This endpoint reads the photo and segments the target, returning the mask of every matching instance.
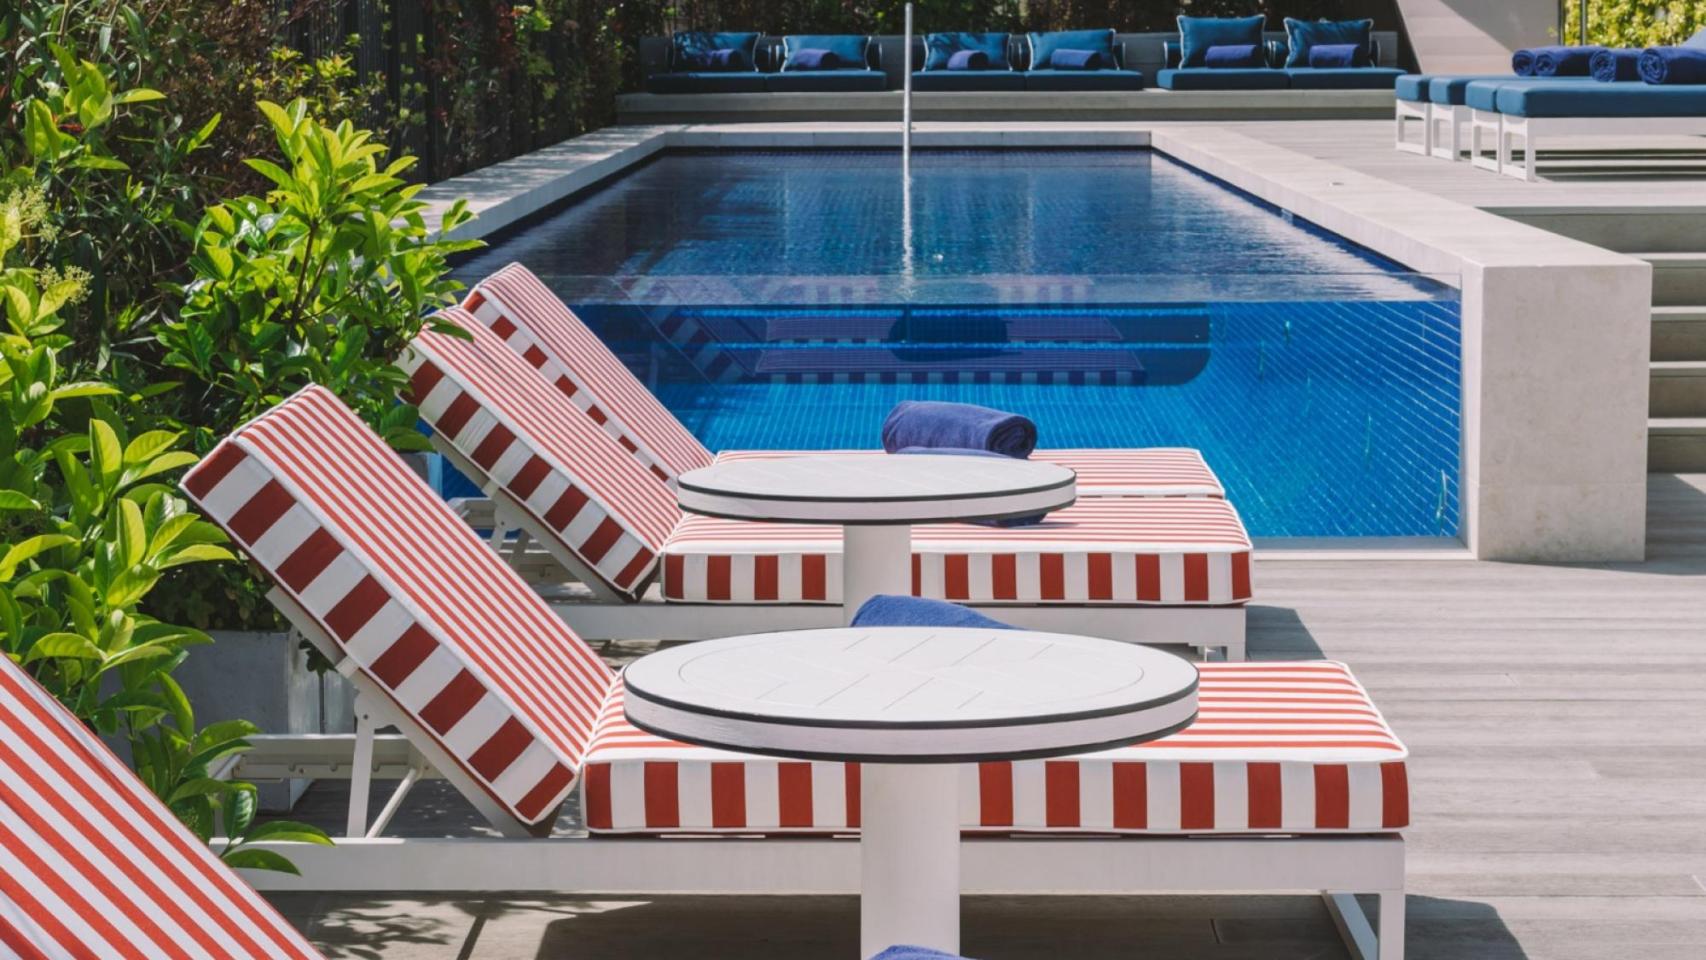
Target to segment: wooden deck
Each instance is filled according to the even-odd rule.
[[[1250,647],[1253,658],[1331,657],[1352,664],[1413,752],[1408,949],[1412,960],[1697,960],[1706,954],[1706,649],[1706,476],[1652,476],[1647,563],[1586,567],[1495,564],[1463,560],[1339,561],[1272,559],[1258,564],[1259,605],[1252,610]],[[681,898],[656,901],[457,898],[428,900],[289,895],[276,902],[335,958],[737,958],[756,960],[853,956],[858,940],[854,899]],[[1345,955],[1318,900],[1296,897],[971,899],[965,904],[965,951],[988,960],[1057,959],[1125,958],[1337,958]],[[422,788],[402,816],[410,832],[430,835],[471,814],[453,794]],[[338,791],[317,786],[307,802],[310,817],[338,820]],[[608,651],[614,661],[639,652],[630,646]]]

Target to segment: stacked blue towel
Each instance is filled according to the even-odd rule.
[[[860,606],[851,622],[853,627],[905,627],[922,626],[1000,629],[1017,629],[1012,626],[985,616],[972,609],[946,601],[898,595],[879,594],[870,598]]]
[[[1638,66],[1641,79],[1650,84],[1673,85],[1706,83],[1706,49],[1683,47],[1648,48],[1640,56]]]
[[[1534,75],[1540,77],[1583,76],[1590,75],[1592,57],[1605,48],[1590,46],[1577,46],[1575,47],[1550,47],[1536,51],[1534,62]]]
[[[1643,51],[1630,48],[1610,48],[1597,51],[1590,60],[1590,74],[1597,82],[1624,82],[1641,80],[1639,62]]]
[[[889,454],[910,447],[950,448],[986,451],[1014,458],[1027,458],[1036,447],[1037,433],[1035,424],[1026,417],[976,405],[929,401],[902,401],[893,408],[882,428],[882,446]]]

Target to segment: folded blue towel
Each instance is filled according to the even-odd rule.
[[[1252,68],[1264,66],[1261,46],[1257,44],[1211,45],[1204,55],[1204,66],[1211,68]]]
[[[1534,76],[1534,66],[1536,55],[1536,50],[1524,48],[1514,51],[1512,57],[1512,64],[1513,72],[1518,76]]]
[[[1593,55],[1590,61],[1590,74],[1597,82],[1621,82],[1636,81],[1641,79],[1639,64],[1642,51],[1637,48],[1602,49]]]
[[[1658,47],[1645,50],[1639,58],[1639,72],[1642,80],[1650,84],[1667,85],[1706,84],[1706,50],[1686,47]]]
[[[1037,445],[1036,424],[1023,416],[975,405],[932,401],[902,401],[894,407],[882,426],[882,443],[884,450],[891,453],[910,447],[958,448],[987,451],[1015,458],[1027,458]]]
[[[1105,68],[1104,59],[1101,51],[1064,48],[1054,49],[1049,58],[1048,67],[1058,70],[1097,70]]]
[[[791,70],[830,70],[839,68],[841,64],[840,58],[834,51],[818,48],[805,48],[794,52],[787,63]]]
[[[871,959],[874,960],[969,960],[967,958],[929,948],[907,945],[896,945],[886,949]]]
[[[1605,48],[1592,46],[1575,46],[1573,47],[1551,47],[1536,52],[1534,67],[1534,75],[1539,77],[1589,76],[1592,57]]]
[[[953,70],[978,70],[989,69],[989,55],[982,50],[962,49],[951,54],[947,60],[946,69]]]
[[[921,626],[1002,629],[1017,629],[1009,625],[983,615],[972,609],[947,601],[898,595],[879,594],[868,599],[860,606],[851,622],[853,627],[902,627]]]
[[[1319,69],[1349,68],[1366,65],[1363,61],[1362,50],[1358,44],[1318,44],[1310,47],[1307,54],[1309,67]]]

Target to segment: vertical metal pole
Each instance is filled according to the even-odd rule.
[[[1579,22],[1578,27],[1579,41],[1579,45],[1584,46],[1588,45],[1588,22],[1589,0],[1580,0],[1579,9]]]
[[[912,82],[913,18],[913,4],[909,2],[905,6],[904,22],[905,30],[903,60],[903,165],[909,167],[912,135]]]

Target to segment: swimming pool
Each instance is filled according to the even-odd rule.
[[[883,415],[900,398],[950,399],[1020,411],[1034,418],[1046,446],[1186,445],[1201,448],[1256,537],[1456,536],[1460,432],[1459,310],[1452,278],[1419,276],[1149,150],[1111,151],[934,151],[915,154],[909,184],[893,151],[719,151],[666,153],[506,236],[458,268],[469,284],[507,262],[521,260],[565,298],[711,449],[874,447]]]

